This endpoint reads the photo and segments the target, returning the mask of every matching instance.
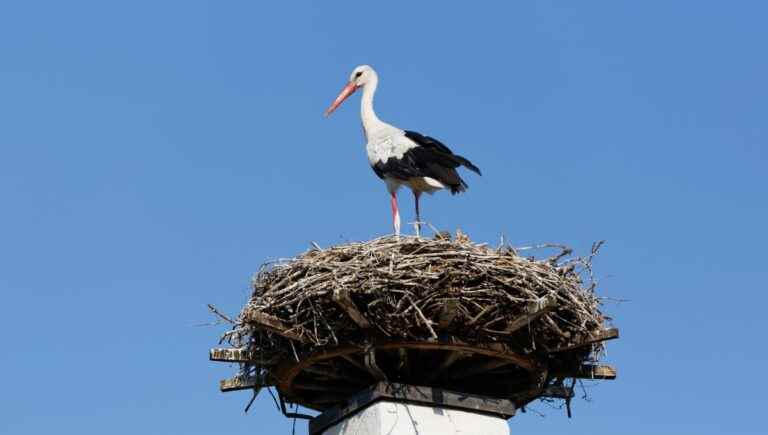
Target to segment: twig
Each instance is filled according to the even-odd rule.
[[[224,314],[222,313],[211,304],[207,304],[208,308],[209,308],[210,312],[217,316],[223,320],[231,324],[236,324],[236,322]]]

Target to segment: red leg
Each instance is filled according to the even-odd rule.
[[[400,236],[400,218],[397,200],[396,193],[391,191],[391,204],[393,219],[393,224],[396,236]]]

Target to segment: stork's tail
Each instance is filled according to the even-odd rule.
[[[461,165],[462,165],[468,169],[482,176],[482,174],[479,168],[472,163],[467,159],[461,156],[457,155],[453,155],[454,160]]]

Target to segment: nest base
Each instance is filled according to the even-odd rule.
[[[300,404],[313,410],[323,411],[345,401],[350,395],[378,382],[393,382],[441,388],[461,393],[503,398],[515,397],[520,400],[527,398],[525,394],[533,394],[546,375],[546,370],[533,358],[516,354],[500,343],[485,345],[451,342],[387,341],[374,343],[368,346],[345,346],[316,352],[302,358],[298,362],[294,359],[281,362],[275,371],[276,387],[287,401]]]

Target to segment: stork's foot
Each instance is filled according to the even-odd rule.
[[[416,221],[408,223],[414,226],[415,237],[419,238],[421,237],[420,233],[422,226],[426,223],[418,220]]]

